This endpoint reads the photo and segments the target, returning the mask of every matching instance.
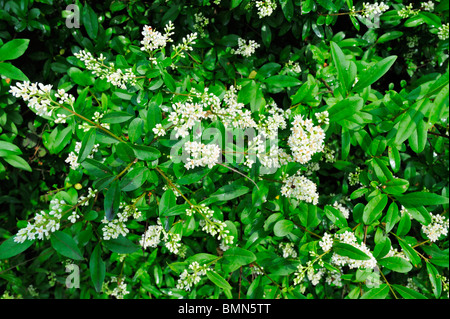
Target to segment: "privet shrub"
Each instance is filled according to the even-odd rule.
[[[56,83],[29,82],[10,74],[11,64],[2,63],[2,102],[24,111],[28,108],[38,116],[34,121],[48,155],[58,158],[59,185],[51,185],[31,211],[20,211],[0,217],[9,227],[2,229],[0,281],[3,297],[44,298],[352,298],[448,298],[448,210],[449,206],[448,155],[448,1],[367,3],[339,0],[265,0],[198,1],[108,2],[101,4],[74,3],[77,10],[64,8],[71,2],[61,3],[61,17],[77,42],[64,50],[71,53],[50,68],[61,76]],[[0,167],[8,184],[9,169],[22,169],[24,183],[37,166],[22,159],[20,147],[1,135]],[[29,43],[26,39],[5,43],[0,50],[0,60],[7,62],[9,53],[23,51]],[[2,14],[6,15],[14,6],[8,1]],[[40,166],[51,167],[43,155]],[[2,126],[11,118],[1,115]],[[79,19],[80,29],[71,25]]]

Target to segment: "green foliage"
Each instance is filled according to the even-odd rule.
[[[448,299],[448,226],[449,192],[448,103],[449,83],[448,58],[448,1],[435,2],[433,9],[414,3],[414,11],[405,13],[406,1],[388,1],[381,14],[373,16],[364,2],[335,0],[207,1],[136,1],[74,2],[79,14],[70,10],[71,1],[0,1],[0,73],[0,177],[2,181],[0,199],[0,294],[28,298],[245,298]],[[306,145],[309,157],[305,160],[295,156],[296,144],[312,134],[300,120],[307,120],[324,137]],[[186,160],[188,140],[201,143],[206,155],[197,162]],[[272,137],[270,145],[254,146],[248,127]],[[79,271],[80,288],[68,288],[66,280],[75,265]],[[142,41],[148,32],[160,40]],[[67,25],[79,18],[80,28]],[[35,90],[23,81],[38,83]]]

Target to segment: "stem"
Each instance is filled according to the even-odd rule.
[[[127,167],[114,178],[113,181],[116,181],[118,179],[130,169],[132,165],[133,165],[138,161],[137,157],[134,161],[127,165]]]
[[[243,176],[251,181],[257,188],[259,191],[259,188],[255,181],[253,180],[249,177],[235,169],[227,166],[221,163],[217,163],[217,164],[229,169]]]
[[[398,298],[394,291],[392,287],[389,283],[384,275],[381,270],[379,270],[381,275],[391,291],[395,298],[395,299],[399,299]]]

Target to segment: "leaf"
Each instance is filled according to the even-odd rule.
[[[130,254],[138,250],[139,250],[139,246],[130,241],[129,239],[123,236],[119,236],[118,238],[114,239],[107,240],[103,242],[104,244],[110,251],[115,252],[119,254]]]
[[[116,150],[116,154],[118,157],[118,158],[127,163],[129,163],[133,162],[136,158],[136,156],[134,152],[132,147],[122,141],[115,146]]]
[[[186,210],[190,208],[190,205],[186,204],[184,204],[182,205],[174,206],[166,210],[161,214],[159,215],[162,217],[175,216],[180,215],[186,213]]]
[[[77,245],[75,241],[71,236],[64,232],[60,231],[55,231],[57,232],[52,233],[50,238],[52,247],[60,254],[71,259],[78,260],[82,260],[84,259],[80,250]]]
[[[14,155],[10,154],[12,155],[10,155],[3,157],[3,158],[6,162],[14,167],[25,170],[31,172],[32,170],[28,163],[22,158],[20,156]]]
[[[432,287],[433,292],[437,300],[438,299],[439,299],[441,295],[442,291],[442,282],[440,278],[439,277],[439,273],[435,267],[427,261],[426,266],[428,274]]]
[[[232,288],[228,282],[221,276],[215,272],[211,270],[210,270],[206,272],[206,274],[209,280],[215,284],[217,286],[222,289],[229,290],[233,289]]]
[[[138,168],[134,168],[128,172],[122,180],[121,179],[120,186],[121,190],[126,192],[133,191],[137,189],[143,185],[147,179],[149,174],[149,172],[148,168],[144,167],[136,167]]]
[[[21,70],[9,63],[0,63],[0,73],[1,75],[14,80],[25,81],[29,81],[28,77],[24,74]]]
[[[77,161],[79,163],[83,162],[90,154],[93,148],[95,143],[96,131],[95,129],[90,129],[84,136],[82,141],[82,145],[80,149]]]
[[[415,267],[417,267],[421,264],[421,260],[419,256],[415,250],[406,242],[403,239],[399,238],[399,243],[403,250],[405,254]]]
[[[331,108],[327,109],[329,116],[330,122],[335,122],[339,124],[343,120],[349,118],[362,109],[364,102],[364,100],[358,96],[351,96],[333,105]]]
[[[444,205],[449,203],[449,198],[444,196],[433,193],[427,192],[413,192],[403,195],[397,195],[396,197],[400,202],[400,203],[406,207],[418,207],[423,206],[440,205]]]
[[[294,15],[294,5],[292,0],[279,0],[283,13],[287,21],[291,21]]]
[[[396,39],[402,36],[403,34],[403,32],[399,31],[389,31],[391,32],[387,32],[378,38],[377,42],[380,43],[382,43]]]
[[[226,185],[222,187],[219,189],[208,198],[204,201],[201,202],[201,204],[209,205],[210,204],[219,201],[228,201],[241,196],[249,192],[250,190],[248,187],[234,183],[232,184]],[[186,177],[185,175],[184,178]]]
[[[350,74],[350,64],[340,47],[334,42],[330,42],[332,58],[336,68],[337,72],[337,76],[342,88],[344,89],[345,93],[347,93],[353,83]]]
[[[395,202],[392,202],[389,207],[386,214],[386,224],[385,229],[386,233],[389,233],[393,228],[397,222],[399,213],[398,206]]]
[[[392,285],[392,286],[403,298],[408,299],[427,299],[427,298],[418,292],[412,289],[402,286],[395,284]]]
[[[345,256],[355,260],[370,260],[370,258],[367,254],[355,247],[349,244],[343,243],[334,243],[332,248],[335,253],[341,256]]]
[[[380,194],[372,198],[369,202],[365,207],[364,209],[362,218],[364,223],[367,225],[369,225],[376,221],[381,215],[388,201],[388,197],[384,194]]]
[[[396,178],[394,178],[394,179],[384,183],[381,187],[384,193],[391,194],[399,194],[403,193],[408,190],[409,185],[409,181],[404,179]]]
[[[153,161],[161,157],[161,152],[157,149],[153,147],[146,146],[140,145],[133,145],[132,147],[136,156],[139,160],[148,161]]]
[[[102,118],[102,122],[105,123],[115,124],[116,123],[121,123],[125,122],[134,117],[132,114],[126,112],[120,111],[115,111],[105,114]]]
[[[34,242],[34,240],[26,240],[22,243],[17,243],[13,240],[15,236],[13,236],[2,242],[0,246],[0,260],[3,259],[8,259],[17,255],[23,252],[31,246]]]
[[[102,291],[102,286],[105,278],[106,270],[106,266],[104,262],[101,257],[101,245],[99,244],[98,243],[92,252],[89,263],[89,268],[92,281],[94,285],[95,290],[99,293]]]
[[[251,263],[256,260],[256,256],[250,251],[243,249],[239,247],[232,247],[225,251],[221,260],[221,263],[225,272],[232,272],[238,269],[242,266],[247,265]]]
[[[378,261],[379,264],[393,271],[401,273],[405,273],[409,272],[412,268],[412,266],[410,262],[401,257],[387,257],[379,260]]]
[[[117,180],[113,182],[112,183],[107,191],[106,190],[104,202],[105,217],[106,217],[108,221],[112,221],[114,218],[120,206],[121,194],[118,180]]]
[[[375,288],[373,288],[363,294],[360,299],[386,299],[386,298],[389,294],[389,292],[390,290],[388,285],[387,284],[383,284],[379,287]]]
[[[342,212],[334,207],[327,205],[326,205],[324,210],[326,215],[336,226],[340,228],[344,228],[348,226],[347,221],[345,217]]]
[[[275,236],[279,237],[283,237],[289,234],[294,228],[294,224],[293,222],[289,220],[284,219],[276,222],[274,226],[274,232]]]
[[[432,105],[429,99],[422,99],[411,106],[404,114],[399,117],[398,128],[397,133],[395,137],[395,144],[400,145],[411,136],[416,129],[418,124],[424,117],[428,110]]]
[[[275,88],[283,88],[296,86],[301,84],[301,82],[296,78],[291,76],[285,75],[275,75],[273,76],[266,78],[268,79],[263,80],[263,82]]]
[[[176,198],[174,193],[171,189],[167,189],[162,196],[159,203],[159,215],[162,216],[163,216],[165,212],[176,205]]]
[[[386,73],[387,73],[397,59],[397,56],[390,56],[380,61],[371,67],[367,70],[363,72],[358,76],[359,80],[354,87],[352,91],[359,92],[365,88],[374,83],[379,79]]]
[[[28,47],[30,39],[14,39],[4,44],[0,48],[0,61],[12,60],[16,59],[24,54],[24,53]]]
[[[86,3],[83,8],[82,11],[81,16],[82,22],[85,28],[88,35],[91,39],[95,40],[97,39],[98,29],[98,19],[96,14],[92,8]]]

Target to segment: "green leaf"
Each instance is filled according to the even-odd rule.
[[[369,225],[376,221],[381,215],[388,201],[388,197],[384,194],[380,194],[372,198],[367,205],[366,205],[364,209],[362,218],[364,223],[367,225]]]
[[[115,252],[119,254],[130,254],[138,250],[139,250],[139,246],[135,244],[127,238],[123,236],[119,236],[118,238],[114,239],[107,240],[103,242],[104,244],[110,251]]]
[[[112,221],[118,211],[120,205],[121,195],[118,179],[117,181],[112,182],[105,194],[104,204],[105,216],[106,217],[108,221]]]
[[[222,265],[225,272],[232,272],[238,269],[242,266],[247,265],[251,263],[256,260],[256,256],[250,251],[243,249],[239,247],[232,247],[224,252],[223,257],[220,261]]]
[[[134,117],[132,114],[126,112],[120,111],[114,111],[104,115],[102,118],[102,122],[105,123],[115,124],[116,123],[121,123],[125,122]]]
[[[396,203],[394,202],[392,202],[389,207],[386,214],[386,233],[389,233],[393,228],[397,222],[399,213],[398,207]]]
[[[208,205],[218,201],[228,201],[241,196],[249,192],[250,190],[248,187],[234,183],[232,184],[226,185],[222,187],[219,189],[208,198],[200,203],[207,205]],[[185,175],[184,178],[186,177]]]
[[[427,270],[428,274],[431,284],[433,292],[434,296],[435,294],[436,299],[439,299],[441,295],[442,291],[442,282],[440,278],[439,277],[439,273],[437,270],[431,263],[427,262],[426,265]]]
[[[60,231],[55,231],[57,232],[52,233],[50,238],[52,247],[60,254],[71,259],[78,260],[82,260],[84,259],[80,250],[77,245],[75,241],[71,236],[64,232]]]
[[[390,146],[389,145],[388,150],[389,163],[394,173],[398,172],[400,168],[400,161],[401,161],[399,152],[397,148],[395,147]]]
[[[397,195],[396,197],[400,202],[400,203],[406,207],[418,207],[423,206],[440,205],[444,205],[449,203],[449,198],[444,196],[433,193],[427,192],[413,192],[403,195]]]
[[[186,213],[186,210],[190,208],[190,205],[186,204],[182,204],[184,205],[180,205],[174,206],[166,210],[161,214],[159,215],[162,217],[175,216],[180,215]]]
[[[96,130],[94,129],[90,129],[84,136],[82,141],[82,145],[80,149],[77,161],[79,163],[83,162],[90,154],[95,144]]]
[[[285,75],[275,75],[273,76],[266,78],[268,79],[263,80],[263,82],[275,88],[283,88],[296,86],[301,84],[301,82],[296,78],[291,76]]]
[[[162,196],[159,203],[159,212],[160,216],[163,216],[166,211],[167,211],[176,205],[176,198],[174,193],[171,189],[167,189]]]
[[[396,39],[402,36],[403,34],[403,32],[399,31],[389,31],[391,32],[387,32],[381,36],[379,38],[377,41],[378,43],[382,43]]]
[[[139,160],[148,161],[150,162],[155,160],[161,157],[161,152],[157,149],[153,147],[146,146],[140,145],[132,145],[132,147],[136,156]]]
[[[0,74],[6,77],[14,80],[25,81],[29,81],[28,77],[19,69],[9,63],[0,63]]]
[[[294,5],[292,0],[279,0],[283,13],[287,21],[291,21],[294,15]]]
[[[427,299],[427,298],[418,292],[412,289],[402,286],[395,284],[392,285],[392,286],[403,298],[408,299]]]
[[[358,76],[359,80],[354,87],[352,91],[359,92],[365,88],[374,83],[384,75],[392,66],[396,60],[398,56],[390,56],[380,61],[371,67],[367,70],[363,72]]]
[[[340,47],[334,42],[330,42],[331,48],[331,55],[337,71],[337,76],[342,88],[343,88],[346,94],[350,88],[353,84],[354,78],[352,79],[350,71],[350,63],[347,59]]]
[[[294,224],[293,222],[289,220],[283,219],[284,220],[277,221],[274,226],[274,232],[275,236],[282,237],[283,237],[289,234],[294,228]]]
[[[232,288],[230,285],[222,276],[211,270],[210,270],[206,272],[206,274],[209,280],[215,284],[217,286],[222,289],[227,290],[231,290]]]
[[[394,179],[384,183],[381,187],[384,193],[391,194],[399,194],[403,193],[408,190],[409,185],[409,181],[404,179],[396,178],[394,178]]]
[[[373,288],[363,294],[360,299],[386,299],[386,298],[389,294],[390,290],[388,285],[387,284],[383,284],[379,286],[381,287]]]
[[[327,205],[324,210],[326,215],[336,226],[340,228],[344,228],[348,226],[347,221],[345,217],[341,211],[331,206]]]
[[[121,142],[115,146],[116,150],[116,154],[118,157],[118,158],[127,163],[133,162],[136,158],[136,156],[134,152],[132,147],[127,144],[123,142]]]
[[[428,99],[422,99],[411,106],[404,114],[399,117],[398,128],[397,133],[395,137],[395,144],[400,145],[411,136],[416,129],[418,124],[424,117],[428,110],[432,105]]]
[[[22,158],[20,156],[14,155],[11,154],[4,157],[3,158],[6,162],[14,167],[25,170],[31,172],[32,170],[28,163]]]
[[[13,240],[15,236],[13,236],[2,242],[0,246],[0,260],[3,259],[8,259],[17,255],[23,252],[31,246],[34,242],[34,240],[26,240],[22,243],[17,243]]]
[[[403,250],[405,254],[415,267],[417,267],[421,264],[421,260],[419,256],[415,250],[406,242],[403,239],[399,238],[399,243]]]
[[[334,243],[333,246],[332,250],[337,254],[341,256],[345,256],[355,260],[370,260],[370,258],[367,254],[355,247],[349,244],[343,243]]]
[[[405,273],[409,272],[412,268],[412,266],[410,262],[401,257],[387,257],[379,260],[378,261],[379,264],[393,271],[401,273]]]
[[[95,290],[99,293],[102,291],[102,286],[105,278],[106,270],[106,266],[104,262],[101,257],[101,245],[97,244],[92,253],[90,257],[89,266],[90,273],[92,282],[93,282]]]
[[[30,39],[14,39],[1,46],[0,49],[0,61],[12,60],[16,59],[24,54],[24,53],[28,47]]]
[[[361,110],[364,104],[364,100],[358,96],[351,96],[333,105],[331,108],[327,109],[329,116],[330,122],[335,122],[339,124],[341,121],[346,119],[352,116]]]
[[[86,3],[83,8],[81,14],[81,19],[84,26],[89,37],[94,40],[97,40],[98,29],[99,29],[97,16],[93,9]]]
[[[120,182],[120,186],[121,190],[126,192],[133,191],[137,189],[143,185],[147,179],[149,174],[149,172],[148,168],[144,167],[138,167],[131,169]]]

